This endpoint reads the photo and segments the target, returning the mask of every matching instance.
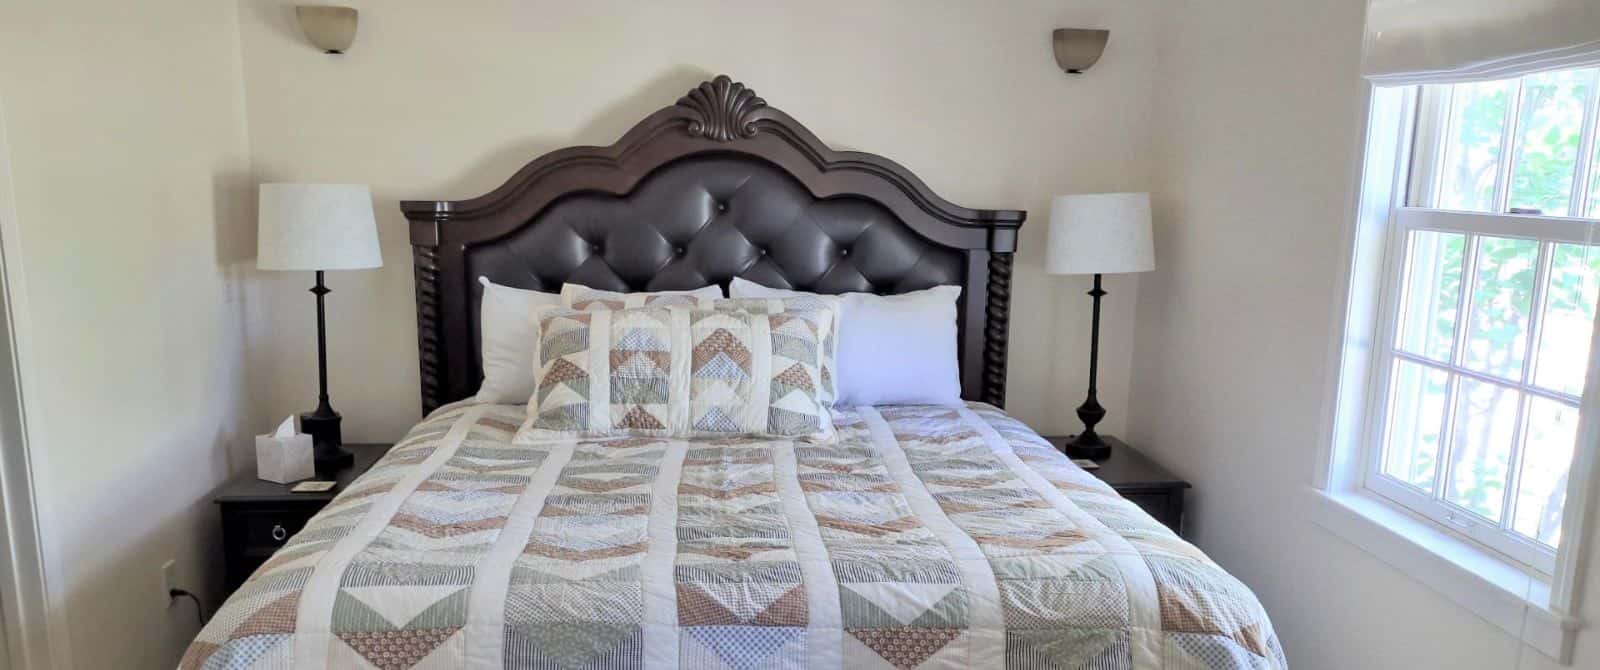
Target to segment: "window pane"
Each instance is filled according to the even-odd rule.
[[[1506,480],[1516,425],[1518,393],[1506,387],[1462,377],[1457,388],[1449,468],[1445,496],[1447,500],[1497,523],[1501,517]]]
[[[1398,330],[1396,346],[1402,350],[1443,362],[1449,362],[1455,329],[1465,245],[1465,235],[1428,231],[1412,231],[1411,247],[1406,270],[1406,280],[1402,300],[1401,324]]]
[[[1513,527],[1518,533],[1554,547],[1559,543],[1562,512],[1577,431],[1578,409],[1563,403],[1535,397],[1530,400],[1526,420],[1527,426]]]
[[[1525,77],[1519,116],[1518,138],[1510,188],[1509,207],[1539,209],[1544,215],[1566,216],[1573,189],[1573,180],[1588,97],[1593,93],[1597,69],[1549,72]]]
[[[1448,373],[1404,360],[1395,360],[1387,417],[1388,424],[1384,441],[1383,472],[1403,482],[1411,484],[1431,493],[1433,489],[1447,398]]]
[[[1536,385],[1575,396],[1581,395],[1586,377],[1595,306],[1600,293],[1596,278],[1600,278],[1600,248],[1571,244],[1558,244],[1553,247],[1544,311],[1540,320],[1540,333],[1534,380]]]
[[[1454,89],[1450,123],[1443,139],[1444,148],[1437,206],[1441,208],[1478,211],[1494,210],[1494,191],[1499,172],[1501,146],[1510,100],[1516,89],[1516,80],[1455,85]]]
[[[1479,241],[1465,346],[1461,357],[1463,365],[1471,369],[1509,379],[1520,380],[1527,342],[1527,331],[1539,243],[1533,240],[1481,236]]]

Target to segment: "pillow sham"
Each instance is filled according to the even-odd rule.
[[[835,363],[837,395],[834,405],[843,407],[867,405],[906,404],[961,405],[956,302],[962,289],[957,286],[938,286],[896,295],[860,293],[841,294]],[[814,296],[818,294],[768,287],[735,277],[728,288],[733,299]]]
[[[534,317],[539,329],[535,357],[538,367],[536,390],[528,404],[528,418],[518,436],[519,441],[615,435],[667,437],[717,437],[758,436],[828,441],[834,437],[831,415],[821,396],[822,338],[832,327],[833,313],[827,310],[786,310],[774,313],[734,308],[706,309],[677,306],[585,311],[571,308],[544,308]]]
[[[509,287],[493,283],[484,276],[477,279],[483,287],[480,309],[480,350],[482,382],[473,400],[479,403],[508,404],[525,404],[534,391],[533,351],[530,343],[537,337],[537,327],[531,317],[537,308],[559,306],[562,302],[559,294]]]
[[[668,296],[635,300],[652,306],[673,307],[690,307],[700,309],[747,310],[774,313],[792,310],[820,309],[831,312],[831,327],[824,332],[822,344],[824,352],[820,369],[822,403],[831,408],[837,399],[835,358],[842,300],[837,296],[814,294],[800,294],[792,296],[732,299],[675,293]],[[630,300],[629,294],[600,290],[569,283],[563,287],[562,298],[565,305],[583,310],[616,309],[617,304]]]
[[[700,300],[724,299],[722,289],[714,284],[692,290],[684,290],[640,292],[618,292],[593,288],[569,282],[564,284],[561,293],[561,305],[583,310],[609,309],[613,310],[640,307],[662,307],[675,305],[692,306],[698,304]]]
[[[828,315],[827,323],[820,335],[822,351],[819,361],[819,399],[825,407],[831,408],[837,401],[837,350],[838,334],[841,321],[841,301],[837,296],[810,295],[779,298],[724,299],[713,301],[711,308],[723,310],[743,310],[771,314],[808,310],[825,311]]]

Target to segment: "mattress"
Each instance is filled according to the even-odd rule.
[[[835,410],[838,440],[825,444],[762,439],[676,440],[635,437],[537,442],[515,440],[525,412],[514,405],[445,406],[421,422],[372,469],[352,483],[227,600],[183,656],[182,668],[1111,668],[1282,668],[1285,658],[1266,614],[1250,591],[1193,547],[1057,452],[1021,422],[986,404],[959,407],[897,406]]]

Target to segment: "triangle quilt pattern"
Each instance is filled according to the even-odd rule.
[[[765,626],[805,626],[808,619],[808,608],[804,585],[773,583],[747,582],[728,585],[679,583],[677,587],[679,623],[685,626],[748,625]]]
[[[335,637],[375,667],[396,670],[412,669],[457,633],[465,625],[468,588],[459,585],[425,586],[400,586],[342,587],[336,596],[330,624]]]
[[[510,668],[643,668],[643,631],[639,625],[614,625],[595,623],[529,623],[512,626],[508,621],[504,655],[504,666]]]
[[[943,650],[964,633],[963,629],[945,628],[869,628],[865,629],[848,629],[849,636],[895,668],[909,669],[917,668]]]
[[[736,626],[699,626],[687,628],[681,642],[680,667],[689,668],[743,670],[778,667],[802,667],[807,632],[805,628],[785,627]]]

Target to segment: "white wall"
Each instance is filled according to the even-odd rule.
[[[242,193],[249,193],[235,9],[229,2],[65,2],[22,0],[0,3],[0,94],[6,107],[16,218],[6,223],[5,253],[13,286],[30,435],[53,594],[76,668],[171,667],[198,628],[192,604],[166,609],[159,568],[167,558],[177,559],[181,583],[213,595],[218,585],[219,524],[208,494],[231,473],[252,467],[240,454],[250,428],[241,418],[249,401],[243,378],[242,303],[226,290],[229,266],[250,259],[239,240],[254,233]]]
[[[1041,272],[1048,197],[1057,193],[1147,189],[1156,4],[1148,2],[1030,0],[1001,3],[954,1],[759,3],[712,0],[693,2],[363,2],[359,35],[348,55],[328,57],[307,46],[295,26],[289,0],[241,1],[243,57],[253,163],[258,179],[370,182],[376,197],[386,266],[382,270],[330,274],[330,394],[344,418],[346,439],[396,438],[419,417],[412,273],[406,227],[396,204],[400,199],[456,199],[483,194],[545,151],[574,144],[610,144],[637,121],[715,73],[728,73],[807,125],[833,147],[878,152],[906,165],[939,193],[963,206],[1030,209],[1016,272],[1010,408],[1047,432],[1064,432],[1078,425],[1070,410],[1082,401],[1087,374],[1088,278],[1050,278]],[[252,324],[250,354],[266,413],[274,417],[312,408],[316,391],[309,273],[265,276],[267,321]],[[1108,279],[1101,399],[1112,411],[1105,428],[1119,433],[1125,414],[1135,280]],[[1048,33],[1059,26],[1105,26],[1115,33],[1104,59],[1087,76],[1067,77],[1053,64]]]
[[[1297,668],[1510,668],[1518,661],[1518,644],[1495,627],[1312,523],[1305,509],[1331,371],[1325,358],[1339,326],[1335,312],[1344,224],[1352,211],[1363,94],[1358,74],[1363,4],[1354,1],[1186,0],[1162,15],[1156,158],[1157,269],[1140,284],[1130,436],[1195,484],[1189,521],[1200,546],[1257,592],[1271,613],[1291,660]],[[1600,633],[1581,634],[1574,668],[1600,668]],[[1584,617],[1592,626],[1600,617],[1600,579],[1590,579]],[[1521,654],[1520,668],[1555,667],[1531,648]],[[1600,561],[1591,559],[1588,572],[1600,575]]]

